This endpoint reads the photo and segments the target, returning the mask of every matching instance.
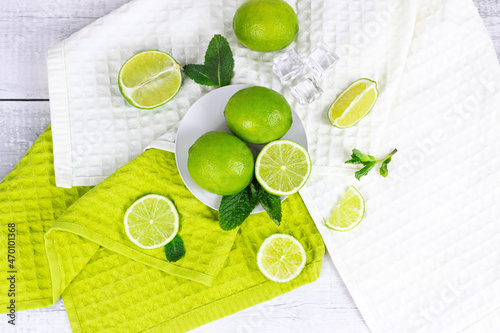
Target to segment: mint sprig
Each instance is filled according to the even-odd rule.
[[[181,237],[177,234],[170,242],[165,245],[165,251],[167,260],[171,262],[175,262],[182,258],[185,254],[185,250],[183,241]]]
[[[355,177],[359,180],[364,176],[366,176],[377,164],[381,163],[381,166],[379,170],[380,175],[384,177],[388,177],[388,165],[391,161],[393,155],[398,151],[395,149],[388,155],[381,160],[377,160],[374,156],[368,155],[363,153],[357,149],[353,149],[352,152],[351,159],[345,162],[347,164],[360,164],[364,166],[363,168],[355,173]]]
[[[185,74],[197,83],[203,85],[220,87],[229,85],[234,74],[234,63],[233,54],[227,40],[222,35],[216,34],[211,40],[206,51],[204,63],[203,65],[191,64],[185,65],[183,68]]]
[[[271,219],[279,226],[282,219],[281,197],[269,193],[262,188],[258,182],[254,179],[245,189],[238,193],[230,196],[223,196],[219,208],[219,222],[222,229],[227,231],[232,230],[240,226],[248,217],[256,206],[260,203],[266,211]]]

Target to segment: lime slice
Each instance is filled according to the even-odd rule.
[[[304,267],[306,262],[306,254],[301,243],[291,236],[283,234],[276,234],[267,238],[260,247],[257,257],[257,264],[262,273],[269,279],[275,282],[287,282],[298,276]]]
[[[301,189],[305,184],[311,172],[311,162],[310,157],[306,149],[300,145],[292,141],[286,140],[277,140],[266,145],[259,154],[256,161],[256,167],[255,172],[256,178],[263,188],[270,193],[282,196],[287,196],[295,193]]]
[[[331,124],[339,128],[346,128],[354,125],[360,121],[363,117],[367,115],[377,101],[378,95],[377,82],[367,79],[360,79],[349,86],[334,102],[330,107],[328,111],[328,117]]]
[[[124,221],[126,234],[133,243],[142,248],[147,249],[154,249],[165,245],[171,241],[177,233],[179,228],[179,219],[177,211],[173,203],[168,199],[162,196],[153,194],[145,196],[134,202],[126,212]]]
[[[347,231],[351,230],[359,224],[363,218],[365,204],[362,196],[357,189],[351,186],[346,192],[332,213],[326,224],[327,227],[337,231]]]
[[[180,89],[182,81],[181,67],[169,54],[159,51],[151,50],[138,53],[126,61],[119,72],[119,87],[122,94],[133,106],[143,109],[151,109],[163,105],[174,97]]]

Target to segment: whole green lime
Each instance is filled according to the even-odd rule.
[[[252,153],[245,143],[236,137],[226,132],[213,131],[204,134],[190,147],[188,159],[188,169],[192,178],[199,186],[208,191],[220,195],[230,195],[238,193],[247,187],[253,178],[254,168],[254,159]]]
[[[241,139],[249,143],[256,144],[265,144],[283,137],[290,128],[292,124],[293,120],[290,106],[284,97],[276,91],[260,86],[255,86],[240,90],[229,99],[224,112],[226,121],[229,128],[233,133]]]
[[[249,48],[257,51],[266,52],[279,50],[291,44],[295,37],[299,28],[296,14],[292,8],[284,0],[248,0],[241,5],[237,10],[233,19],[233,29],[236,36],[240,42]]]

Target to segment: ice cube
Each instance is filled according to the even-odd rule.
[[[280,78],[282,84],[285,84],[290,81],[299,76],[303,73],[305,66],[298,56],[294,49],[292,49],[273,59],[273,70],[276,75]]]
[[[311,69],[315,75],[320,79],[324,73],[329,69],[334,67],[337,62],[339,61],[339,57],[333,52],[329,48],[325,43],[321,43],[309,56],[305,61],[305,62]]]
[[[292,93],[299,102],[300,104],[304,105],[312,103],[315,100],[324,92],[320,89],[313,77],[308,77],[308,78],[300,82],[295,86],[291,90]]]

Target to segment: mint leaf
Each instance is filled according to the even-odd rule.
[[[204,65],[194,65],[190,64],[183,67],[184,72],[188,77],[192,79],[197,83],[203,85],[211,86],[213,85],[211,77]]]
[[[173,239],[173,240],[166,244],[165,247],[165,251],[167,260],[171,262],[175,262],[182,258],[185,254],[185,250],[183,241],[181,237],[177,234]]]
[[[388,157],[390,158],[385,159],[381,166],[379,170],[381,176],[386,177],[388,176],[388,165],[391,161],[392,160],[392,156]]]
[[[282,220],[282,214],[281,197],[270,193],[264,190],[260,184],[255,179],[252,183],[253,187],[254,187],[257,194],[258,201],[266,211],[271,219],[279,226]]]
[[[210,42],[205,55],[205,61],[204,66],[214,82],[216,82],[216,86],[219,87],[229,85],[234,74],[233,70],[234,68],[234,63],[233,54],[227,40],[222,35],[215,35]]]
[[[384,159],[378,160],[374,157],[370,155],[365,154],[354,148],[352,151],[351,159],[345,162],[347,164],[361,164],[365,167],[355,173],[355,177],[359,180],[364,176],[366,176],[377,164],[382,163],[382,164],[379,170],[380,175],[384,177],[388,177],[388,165],[391,161],[393,155],[398,151],[395,149],[388,155]]]
[[[221,228],[227,231],[232,230],[240,226],[258,204],[258,200],[252,188],[252,183],[241,192],[230,196],[223,196],[219,208],[219,223]]]
[[[375,162],[371,162],[367,164],[363,167],[363,168],[355,173],[356,180],[357,178],[359,181],[362,177],[367,175],[376,164]]]
[[[185,74],[196,82],[203,85],[220,87],[229,85],[234,74],[234,63],[233,54],[227,40],[221,35],[216,34],[209,43],[205,56],[204,65],[187,65],[183,68]]]
[[[364,154],[360,151],[356,149],[354,149],[353,148],[351,157],[352,159],[345,162],[345,163],[354,164],[362,164],[372,162],[376,162],[376,158],[370,155]]]
[[[363,164],[357,159],[353,158],[353,159],[346,161],[345,164]]]

